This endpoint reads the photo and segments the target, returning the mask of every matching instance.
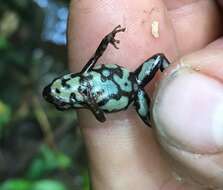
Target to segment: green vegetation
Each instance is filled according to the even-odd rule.
[[[87,173],[86,164],[82,141],[77,126],[76,112],[70,111],[65,113],[56,110],[50,105],[44,101],[41,95],[43,87],[55,77],[68,72],[67,65],[67,50],[64,42],[65,38],[65,26],[67,15],[68,0],[9,0],[0,2],[0,85],[1,89],[0,94],[0,190],[85,190],[89,189],[89,181]]]

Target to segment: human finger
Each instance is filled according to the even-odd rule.
[[[176,68],[170,72],[166,78],[162,82],[155,98],[153,110],[153,116],[160,142],[163,146],[171,164],[170,164],[178,174],[182,181],[189,181],[199,185],[203,188],[223,188],[222,164],[223,156],[222,152],[223,148],[222,126],[223,122],[222,117],[223,111],[223,89],[222,85],[223,75],[222,63],[223,55],[222,50],[223,44],[223,40],[220,39],[211,44],[206,48],[187,56],[183,57],[178,63]]]
[[[118,51],[110,46],[98,63],[98,64],[105,63],[114,63],[128,68],[133,71],[146,59],[156,52],[164,52],[172,61],[177,58],[177,49],[171,23],[168,18],[165,7],[162,2],[157,0],[146,1],[126,1],[122,0],[118,1],[93,1],[72,1],[70,12],[68,37],[69,43],[69,60],[71,70],[75,72],[80,71],[97,47],[101,39],[116,26],[120,24],[122,27],[126,27],[126,32],[116,35],[120,42]],[[127,111],[106,115],[107,121],[104,123],[99,123],[89,111],[82,111],[80,114],[80,123],[88,153],[93,188],[98,190],[103,189],[141,189],[156,188],[161,186],[164,182],[173,180],[167,167],[161,157],[159,149],[154,139],[150,129],[144,128],[144,124],[137,115],[132,106]],[[159,23],[158,31],[159,37],[154,37],[151,33],[151,27],[154,20]],[[174,182],[168,185],[173,187],[178,185]]]

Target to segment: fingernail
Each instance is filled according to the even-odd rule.
[[[181,149],[192,152],[201,153],[215,153],[223,150],[223,84],[219,81],[204,74],[195,71],[189,68],[184,68],[182,67],[173,73],[162,82],[158,91],[155,97],[152,111],[154,123],[160,139],[164,142]]]

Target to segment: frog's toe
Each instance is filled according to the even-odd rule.
[[[119,32],[123,32],[127,29],[126,28],[122,28],[121,25],[116,26],[113,30],[112,33],[114,33],[114,35]]]
[[[94,109],[91,109],[91,110],[95,116],[97,120],[101,122],[105,122],[106,120],[105,116],[103,112],[103,111],[98,108]]]

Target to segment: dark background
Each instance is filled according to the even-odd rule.
[[[42,90],[44,86],[57,76],[68,72],[67,63],[66,32],[69,0],[0,0],[0,190],[87,190],[89,186],[84,150],[79,131],[77,128],[76,115],[74,111],[64,112],[57,111],[55,108],[44,101],[41,95]]]

